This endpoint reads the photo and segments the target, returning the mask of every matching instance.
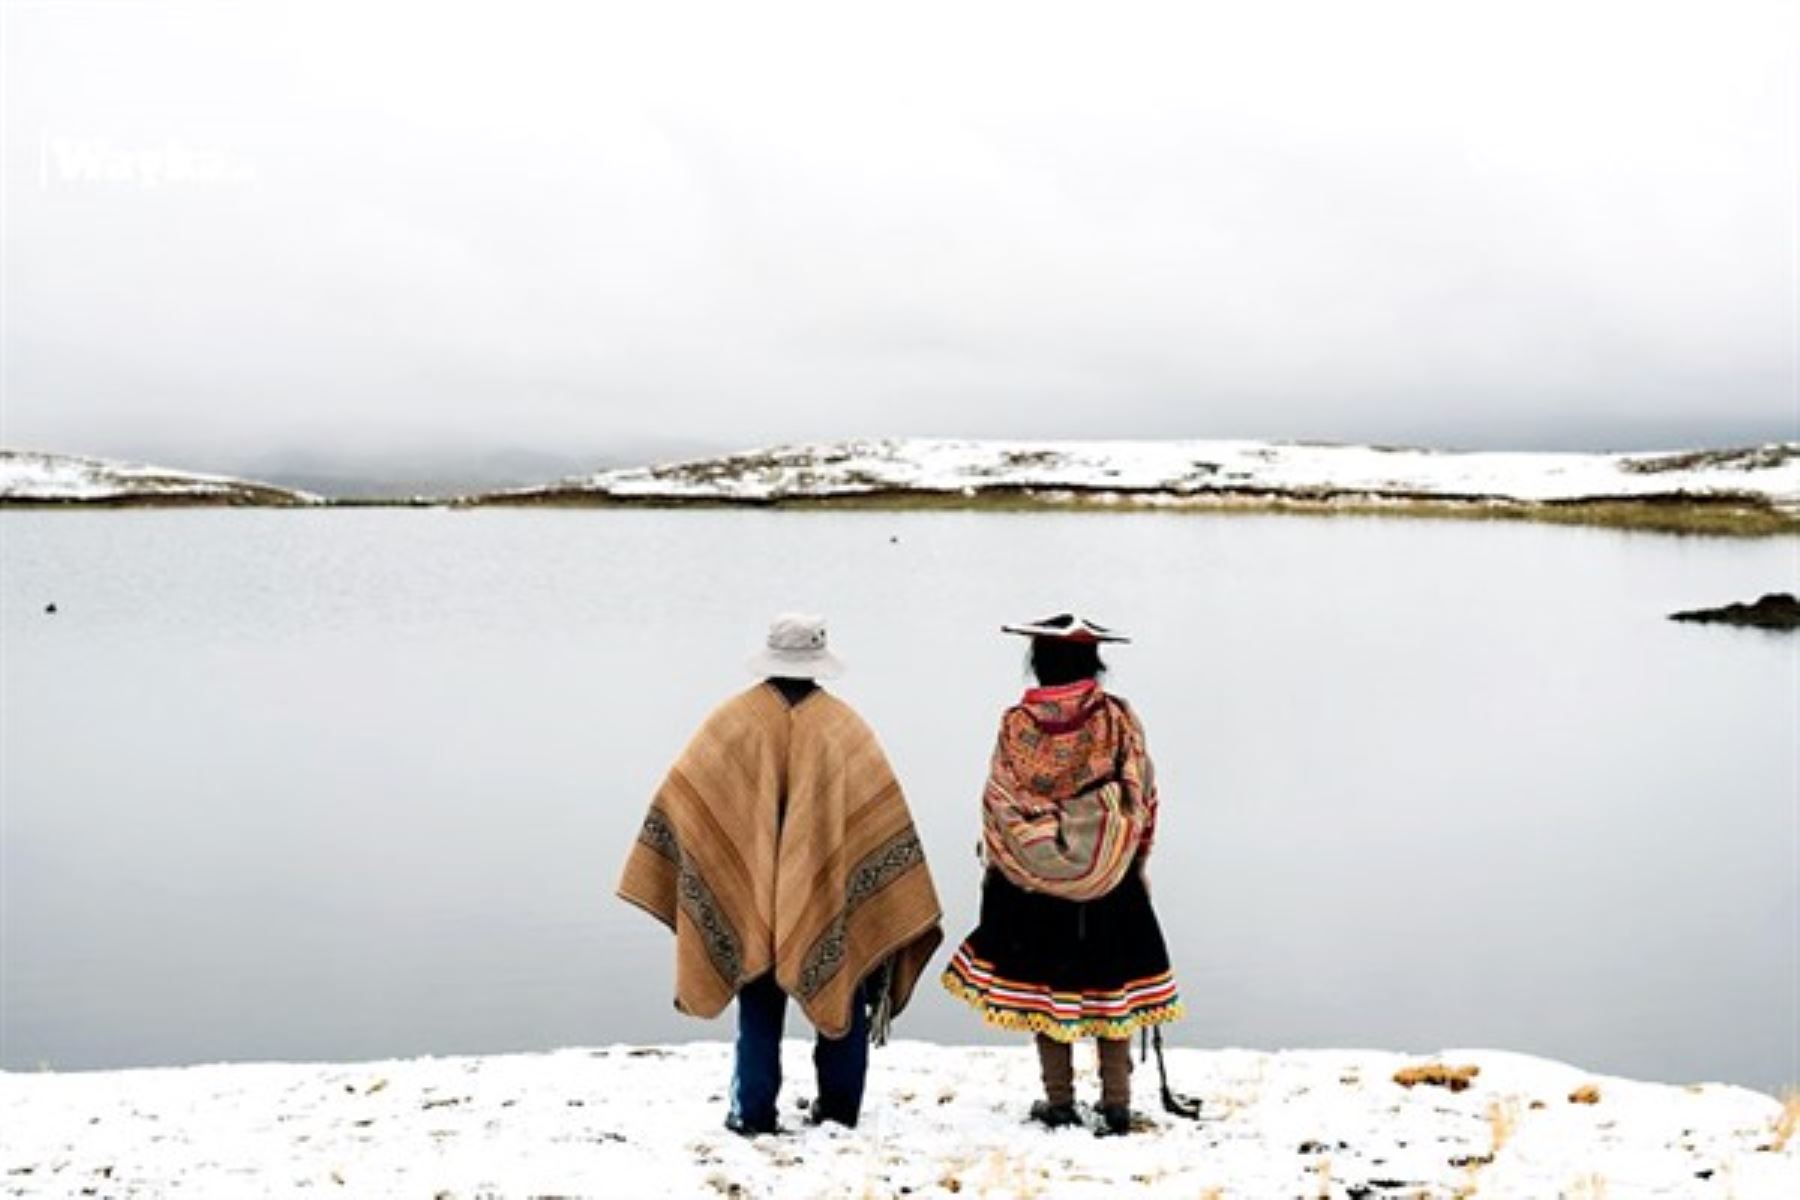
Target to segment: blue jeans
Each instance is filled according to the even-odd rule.
[[[780,1046],[788,997],[769,973],[742,988],[738,995],[738,1027],[728,1126],[743,1132],[772,1132],[776,1127],[777,1098],[782,1081]],[[843,1038],[817,1037],[813,1056],[817,1078],[818,1094],[815,1111],[817,1118],[855,1127],[859,1116],[867,1070],[869,1014],[866,1000],[860,989],[852,1004],[852,1024]]]

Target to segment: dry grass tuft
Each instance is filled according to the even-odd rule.
[[[1516,1129],[1518,1120],[1518,1106],[1516,1100],[1493,1100],[1488,1106],[1487,1117],[1491,1138],[1489,1158],[1497,1156],[1507,1143]]]
[[[1486,1167],[1491,1165],[1512,1136],[1518,1121],[1518,1100],[1510,1099],[1490,1101],[1486,1114],[1490,1135],[1490,1147],[1486,1153],[1461,1156],[1450,1160],[1450,1165],[1462,1168],[1466,1174],[1452,1195],[1460,1200],[1475,1196],[1479,1190],[1479,1173]]]
[[[1005,1196],[1015,1200],[1034,1200],[1042,1195],[1042,1185],[1047,1173],[1040,1168],[1035,1170],[1026,1158],[1013,1158],[1003,1149],[995,1148],[986,1157],[981,1178],[974,1181],[978,1196]]]
[[[964,1157],[953,1157],[943,1162],[941,1172],[936,1185],[949,1194],[958,1194],[963,1190],[964,1184],[961,1176],[972,1164],[972,1160]]]
[[[1318,1190],[1317,1195],[1320,1200],[1331,1200],[1332,1192],[1331,1186],[1332,1180],[1331,1166],[1329,1158],[1321,1157],[1314,1166],[1314,1172],[1317,1177]]]
[[[1783,1108],[1774,1121],[1771,1141],[1760,1149],[1776,1153],[1782,1153],[1800,1128],[1800,1088],[1789,1088],[1781,1097]]]
[[[1477,1195],[1479,1188],[1478,1174],[1482,1166],[1486,1165],[1486,1158],[1479,1158],[1463,1165],[1465,1173],[1461,1182],[1457,1184],[1450,1194],[1452,1200],[1466,1200]]]
[[[1446,1087],[1453,1092],[1460,1092],[1467,1089],[1478,1074],[1480,1069],[1477,1065],[1471,1064],[1456,1066],[1440,1063],[1428,1063],[1401,1068],[1393,1076],[1394,1082],[1408,1088],[1421,1084]]]
[[[1591,1105],[1599,1103],[1601,1099],[1601,1092],[1599,1087],[1592,1083],[1585,1083],[1572,1090],[1568,1097],[1569,1103]]]

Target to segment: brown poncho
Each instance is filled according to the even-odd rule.
[[[808,1019],[826,1036],[842,1036],[849,1029],[853,994],[864,979],[891,960],[890,1011],[899,1013],[941,937],[941,910],[903,794],[872,731],[845,703],[817,690],[792,707],[771,686],[760,684],[722,704],[702,725],[657,792],[624,869],[617,893],[667,924],[677,934],[676,1006],[704,1019],[719,1015],[743,985],[773,969],[777,983],[799,1002]]]

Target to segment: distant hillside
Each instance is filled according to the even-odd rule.
[[[537,486],[468,497],[468,503],[775,503],[920,499],[1193,507],[1254,503],[1333,505],[1439,504],[1537,507],[1599,504],[1736,506],[1772,515],[1778,522],[1800,521],[1800,444],[1781,443],[1740,449],[1650,454],[1452,452],[1405,448],[1240,441],[1009,442],[899,439],[799,445],[641,468],[604,471]]]
[[[172,504],[274,506],[301,506],[321,503],[320,498],[309,493],[227,476],[200,474],[128,462],[28,451],[0,449],[0,505],[42,505],[95,504],[99,505]]]
[[[1251,441],[994,441],[893,439],[796,445],[646,466],[600,470],[539,484],[434,496],[374,484],[357,488],[356,499],[328,500],[311,490],[115,461],[23,451],[0,451],[0,505],[112,505],[193,504],[299,506],[344,503],[491,505],[819,505],[903,507],[1257,510],[1517,518],[1684,532],[1779,534],[1800,532],[1800,443],[1664,453],[1456,452],[1416,448]]]

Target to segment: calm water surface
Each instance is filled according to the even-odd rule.
[[[1727,542],[1504,524],[1200,515],[429,511],[8,513],[0,516],[4,737],[0,782],[0,1066],[86,1068],[235,1059],[378,1057],[726,1036],[670,1009],[671,946],[661,928],[610,894],[649,795],[696,722],[732,689],[770,611],[821,609],[852,672],[835,685],[883,736],[919,818],[955,939],[975,914],[977,801],[998,714],[1022,685],[1021,643],[996,633],[998,623],[1075,606],[1132,630],[1139,642],[1115,652],[1113,686],[1143,711],[1165,798],[1154,890],[1191,1015],[1174,1038],[1195,1046],[1507,1047],[1646,1078],[1780,1085],[1800,1080],[1800,640],[1665,621],[1668,610],[1800,587],[1800,541]],[[931,984],[900,1023],[899,1036],[998,1041]]]

